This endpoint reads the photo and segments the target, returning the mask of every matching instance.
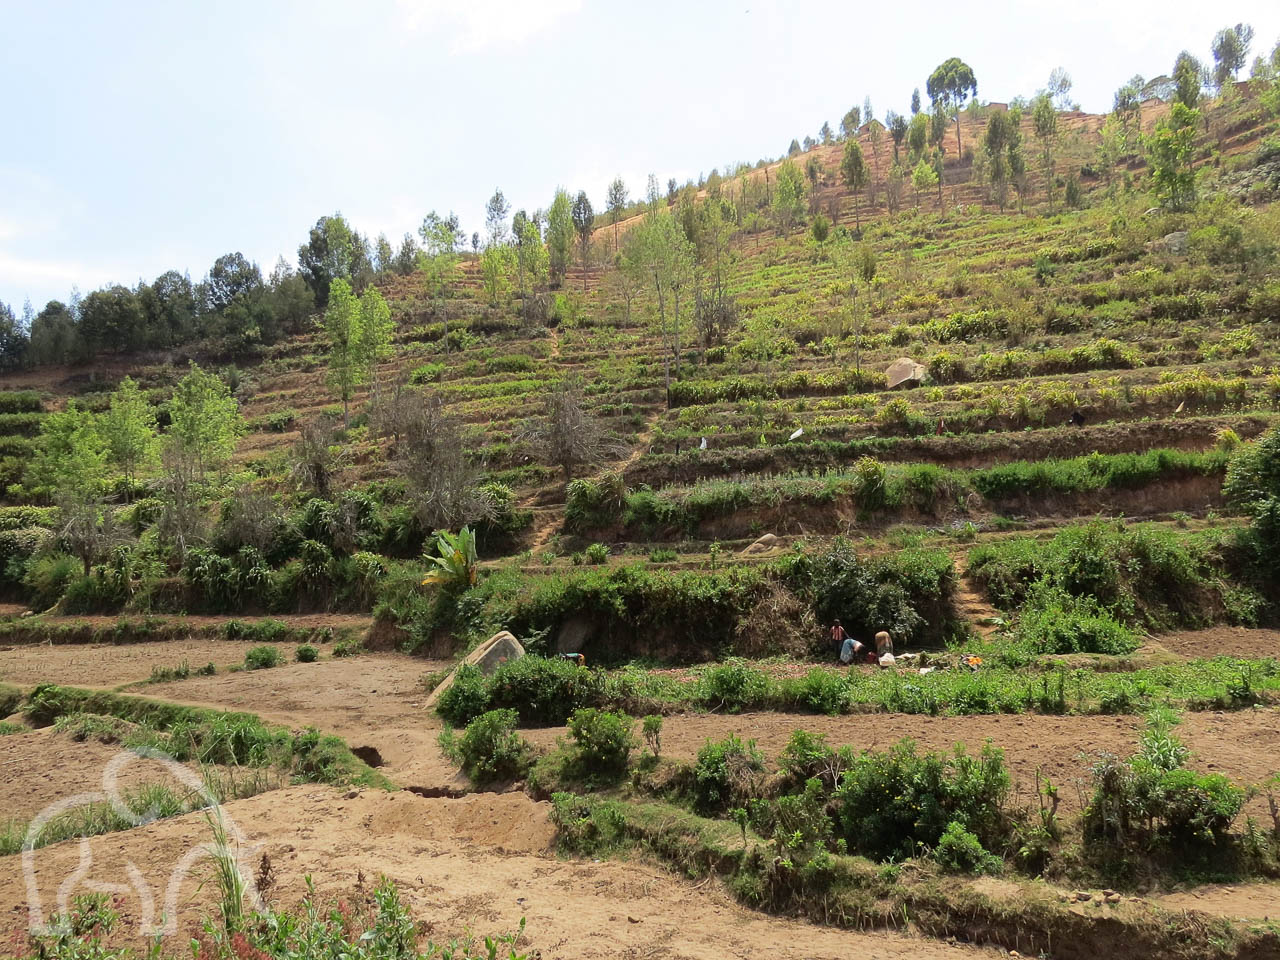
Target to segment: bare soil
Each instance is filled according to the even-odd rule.
[[[1143,649],[1155,651],[1162,650],[1190,659],[1218,656],[1220,655],[1253,658],[1280,657],[1280,630],[1224,626],[1201,630],[1162,635],[1149,642]]]
[[[684,960],[721,960],[726,957],[836,958],[937,960],[944,957],[1003,955],[993,951],[894,934],[853,932],[771,917],[739,907],[714,883],[693,885],[655,867],[633,862],[562,861],[546,855],[554,832],[547,820],[547,807],[518,794],[478,794],[456,800],[368,791],[352,796],[327,787],[299,786],[224,805],[224,814],[246,834],[245,861],[255,870],[265,853],[277,878],[269,898],[288,905],[302,897],[304,875],[310,875],[322,895],[351,897],[361,875],[369,886],[382,874],[395,880],[415,917],[428,921],[436,941],[472,930],[479,934],[513,930],[526,918],[526,944],[541,951],[542,958],[680,958]],[[198,813],[91,840],[92,868],[80,882],[118,880],[131,862],[153,889],[159,907],[173,867],[188,850],[209,840],[209,830]],[[0,859],[0,904],[12,905],[0,915],[0,943],[19,941],[27,921],[27,899],[18,857]],[[38,887],[46,905],[79,861],[79,843],[68,842],[37,851]],[[178,928],[186,933],[212,907],[212,884],[195,889],[208,866],[198,865],[181,888]],[[122,928],[132,927],[140,913],[137,894],[124,894]]]
[[[219,671],[225,671],[230,664],[243,662],[245,651],[260,644],[193,637],[189,639],[118,645],[20,645],[0,648],[0,681],[22,685],[50,682],[72,685],[107,687],[148,680],[153,667],[178,667],[184,660],[194,669],[213,661]],[[281,653],[292,658],[293,647],[280,644]],[[148,693],[148,688],[135,692]]]
[[[103,776],[110,762],[122,753],[123,747],[90,741],[76,742],[68,735],[46,728],[29,732],[0,736],[0,824],[10,819],[28,821],[51,803],[81,794],[100,793],[104,790]],[[116,782],[119,794],[144,784],[163,784],[184,793],[191,787],[173,775],[165,764],[129,753],[126,761],[120,766]],[[85,798],[85,803],[106,798],[99,796]]]

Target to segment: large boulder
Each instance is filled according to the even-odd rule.
[[[886,381],[889,389],[893,389],[901,385],[905,385],[909,387],[915,386],[922,382],[927,374],[927,367],[908,357],[902,357],[890,364],[886,371]]]
[[[509,631],[501,631],[480,645],[465,657],[435,689],[429,696],[426,702],[427,709],[433,709],[441,696],[451,687],[455,679],[458,667],[468,664],[478,667],[483,674],[487,676],[495,672],[501,664],[524,656],[525,652],[518,640]]]
[[[742,550],[740,555],[745,556],[763,554],[768,553],[780,547],[780,543],[777,536],[770,533],[766,533],[761,536],[755,541]]]

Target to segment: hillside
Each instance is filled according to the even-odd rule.
[[[0,372],[0,613],[0,701],[55,730],[19,730],[12,750],[41,751],[90,716],[156,739],[213,719],[165,713],[129,695],[29,688],[36,682],[143,685],[175,709],[236,709],[280,733],[270,758],[280,809],[233,792],[235,806],[264,838],[308,810],[301,849],[339,883],[331,858],[360,840],[318,799],[336,783],[375,829],[378,867],[407,884],[419,862],[401,850],[425,810],[445,824],[437,853],[463,861],[476,844],[535,861],[554,839],[567,854],[641,856],[691,876],[720,877],[739,906],[855,929],[869,948],[912,952],[880,929],[1073,956],[1098,955],[1102,929],[1121,931],[1141,957],[1262,956],[1273,950],[1280,825],[1272,832],[1280,645],[1280,574],[1275,561],[1280,434],[1280,123],[1257,80],[1228,87],[1180,128],[1181,104],[1142,102],[1128,146],[1116,152],[1114,118],[1061,110],[1047,139],[1027,110],[988,104],[961,112],[936,151],[894,168],[892,138],[864,124],[853,140],[869,168],[866,186],[849,189],[847,140],[679,188],[615,223],[589,218],[559,278],[515,265],[536,252],[421,253],[415,269],[328,278],[328,307],[276,337],[217,337]],[[433,713],[423,704],[459,656],[506,629],[531,653],[486,676],[464,671]],[[897,665],[837,664],[833,622],[865,645],[887,630]],[[387,341],[362,368],[337,363],[385,304]],[[1153,143],[1183,134],[1182,194],[1168,194]],[[694,923],[705,904],[679,912],[664,873],[641,896],[656,913]],[[1229,881],[1175,924],[1179,882]],[[301,732],[316,727],[344,738],[319,768]],[[489,829],[490,805],[548,835]],[[555,883],[582,893],[585,866],[557,865]],[[923,168],[943,176],[921,191],[900,172]],[[183,822],[147,826],[160,849]],[[506,896],[488,881],[468,880],[478,898]],[[733,934],[747,952],[763,943],[753,928]],[[267,765],[230,750],[225,767]],[[537,903],[544,930],[565,927]],[[577,910],[611,910],[584,894]],[[393,781],[411,794],[374,794]]]

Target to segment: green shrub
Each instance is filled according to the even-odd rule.
[[[589,545],[584,552],[587,563],[598,565],[606,563],[609,555],[609,548],[606,544],[597,542]]]
[[[437,703],[437,712],[448,723],[459,727],[467,725],[474,719],[490,709],[489,683],[476,665],[463,663],[456,669],[453,682],[441,695]]]
[[[626,821],[622,805],[617,802],[566,792],[557,792],[552,795],[551,821],[557,827],[557,841],[559,848],[565,852],[586,856],[600,856],[616,848],[624,838]]]
[[[1033,587],[1027,600],[1019,613],[1014,635],[1017,640],[1036,652],[1053,654],[1088,653],[1119,655],[1130,653],[1139,647],[1141,635],[1119,621],[1092,597],[1073,597],[1060,588],[1040,583]]]
[[[345,658],[358,655],[365,651],[363,640],[357,637],[342,640],[335,644],[331,655],[336,658]]]
[[[295,654],[296,661],[300,663],[309,663],[316,662],[319,657],[319,650],[314,646],[310,644],[304,644],[297,647]]]
[[[515,354],[495,357],[488,360],[486,364],[487,370],[492,373],[504,373],[531,372],[535,367],[535,362],[533,358],[525,354]]]
[[[692,790],[695,809],[700,813],[708,816],[721,814],[732,806],[742,806],[750,799],[759,795],[765,760],[752,740],[744,744],[736,735],[732,734],[720,741],[708,741],[699,752],[694,766]]]
[[[0,414],[29,413],[40,413],[43,408],[39,393],[35,391],[0,391]]]
[[[710,709],[736,713],[746,709],[759,708],[765,706],[773,692],[773,686],[766,674],[738,658],[731,658],[725,662],[705,669],[698,678],[695,699],[698,704]]]
[[[1002,808],[1010,788],[1010,777],[1004,765],[1002,751],[986,743],[978,756],[970,756],[959,745],[951,755],[933,752],[918,754],[913,741],[904,740],[887,752],[865,752],[854,758],[842,777],[833,797],[838,823],[850,850],[878,860],[914,857],[920,844],[934,848],[952,821],[976,835],[983,846],[1001,845],[1007,837],[1009,825]]]
[[[417,385],[440,381],[446,366],[442,363],[428,363],[417,367],[409,373],[409,383]]]
[[[283,663],[283,658],[278,648],[274,646],[264,645],[251,648],[245,654],[244,663],[246,669],[262,669],[275,667]]]
[[[501,664],[489,680],[489,696],[493,708],[509,708],[517,711],[523,724],[560,724],[565,722],[575,710],[584,705],[592,687],[590,670],[566,659],[526,656]]]
[[[622,476],[615,474],[607,474],[597,479],[581,478],[571,480],[568,486],[565,510],[565,524],[567,529],[582,532],[611,526],[621,520],[627,504],[627,491]]]
[[[960,822],[952,821],[947,826],[932,852],[933,859],[946,870],[959,873],[976,874],[999,873],[1002,867],[1002,861],[984,848],[976,835],[966,830]]]
[[[65,554],[60,553],[38,556],[29,563],[22,582],[29,592],[29,602],[33,610],[42,611],[48,609],[58,602],[73,579],[81,575],[82,565],[77,559]]]
[[[575,744],[576,763],[588,782],[612,783],[625,775],[631,751],[635,745],[631,719],[624,714],[587,708],[575,711],[569,721],[569,729]]]
[[[532,761],[532,749],[516,732],[517,716],[514,710],[502,709],[485,712],[468,723],[462,735],[451,740],[448,734],[442,735],[442,743],[447,744],[467,775],[478,785],[521,778],[527,774]]]
[[[809,671],[800,679],[783,681],[782,697],[789,704],[800,710],[834,716],[846,712],[852,701],[852,695],[846,675],[836,671],[816,668]]]

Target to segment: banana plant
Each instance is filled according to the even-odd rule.
[[[465,588],[475,584],[478,572],[475,534],[465,525],[455,536],[445,531],[438,533],[436,545],[438,556],[430,557],[429,561],[435,568],[422,580],[423,585],[439,585]]]

